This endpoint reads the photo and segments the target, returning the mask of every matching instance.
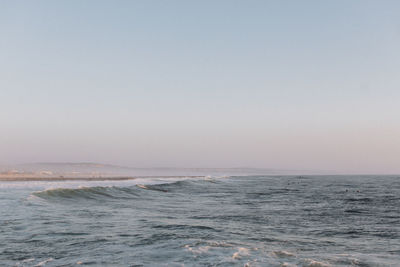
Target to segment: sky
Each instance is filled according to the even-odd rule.
[[[0,165],[33,162],[101,162],[136,167],[256,167],[282,169],[317,170],[348,173],[400,173],[400,1],[377,0],[309,1],[237,1],[233,0],[203,1],[89,1],[10,1],[0,2]]]

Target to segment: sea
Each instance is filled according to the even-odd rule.
[[[302,266],[315,267],[338,266],[400,266],[400,176],[292,175],[259,175],[252,176],[153,177],[124,180],[82,181],[0,181],[0,266],[199,266]]]

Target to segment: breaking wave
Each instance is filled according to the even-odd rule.
[[[37,191],[32,193],[32,196],[50,200],[61,199],[70,199],[75,200],[86,199],[91,200],[134,199],[144,195],[144,191],[153,191],[165,193],[172,192],[180,188],[190,187],[196,184],[200,186],[206,183],[215,183],[217,178],[212,179],[208,177],[203,177],[199,178],[185,178],[151,179],[136,179],[129,182],[119,182],[115,183],[111,182],[105,184],[99,183],[93,183],[94,185],[90,187],[90,184],[84,185],[78,185],[65,184],[66,187],[53,187],[43,190]]]
[[[114,198],[118,199],[125,198],[132,198],[138,196],[133,190],[129,188],[113,187],[83,187],[79,188],[61,188],[49,189],[42,191],[32,193],[35,196],[45,199],[63,198],[68,199],[95,199]]]

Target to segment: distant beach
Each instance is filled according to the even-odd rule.
[[[43,177],[27,174],[25,175],[0,175],[0,181],[115,181],[132,180],[140,178],[164,178],[162,179],[169,178],[199,178],[205,176],[142,176],[138,177],[126,176],[103,176],[99,177],[81,176],[53,176]]]

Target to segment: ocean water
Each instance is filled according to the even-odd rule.
[[[123,181],[92,181],[0,182],[0,266],[78,266],[82,265],[103,266],[329,266],[400,266],[400,177],[388,176],[238,176],[234,177],[168,178],[146,178]]]

